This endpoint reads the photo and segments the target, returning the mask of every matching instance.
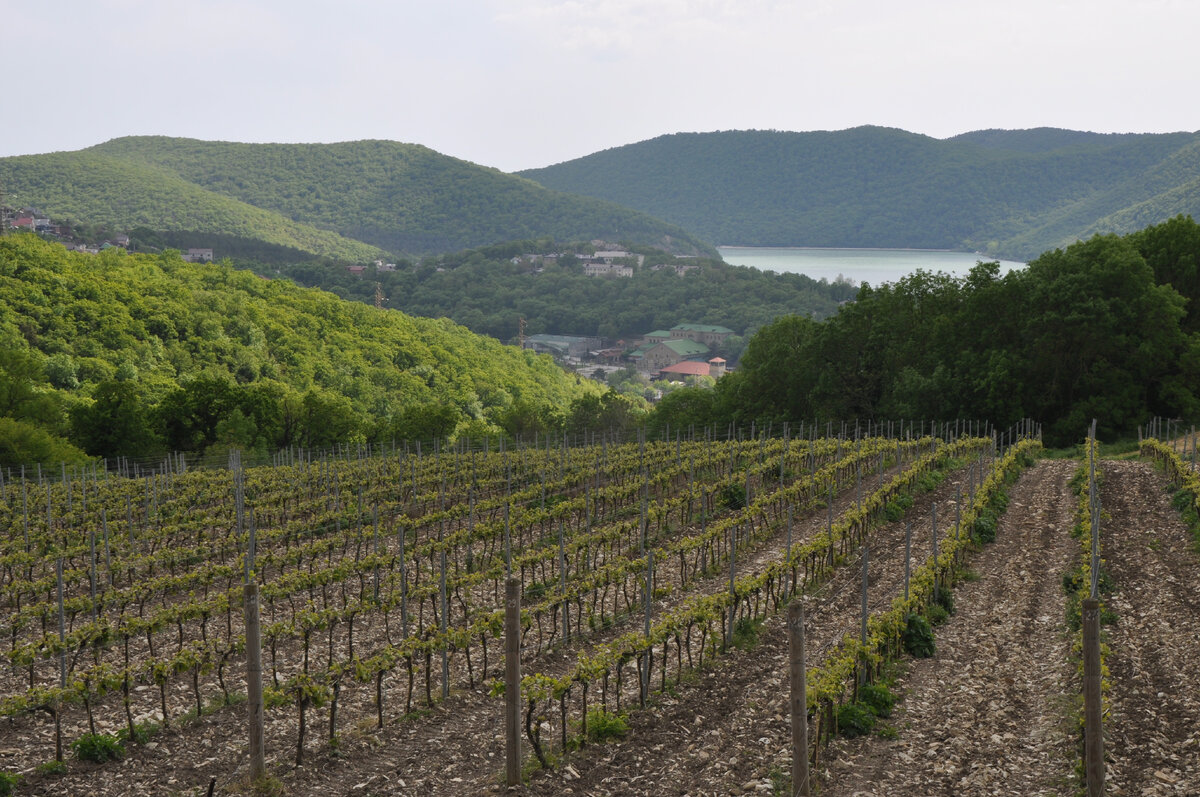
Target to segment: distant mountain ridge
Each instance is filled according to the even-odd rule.
[[[602,239],[671,246],[684,253],[713,251],[681,228],[609,202],[558,192],[519,177],[440,154],[423,146],[386,141],[363,141],[332,144],[249,144],[151,136],[119,138],[81,151],[0,158],[0,179],[10,202],[33,206],[53,216],[121,226],[234,235],[348,260],[372,259],[383,252],[422,254],[449,252],[508,240],[550,237],[560,241]]]
[[[1098,232],[1128,232],[1179,214],[1200,215],[1200,133],[1102,134],[1048,128],[976,131],[941,140],[892,128],[862,127],[832,132],[737,131],[671,134],[520,174],[551,188],[608,199],[680,225],[717,245],[942,248],[984,252],[1024,260]]]

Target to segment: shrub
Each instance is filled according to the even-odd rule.
[[[13,794],[21,779],[19,774],[4,772],[0,772],[0,797],[8,797]]]
[[[738,510],[744,508],[746,504],[746,493],[745,486],[739,483],[729,484],[722,488],[718,496],[721,503],[730,510]]]
[[[931,624],[927,618],[919,614],[911,613],[906,617],[906,624],[902,638],[904,648],[906,652],[916,658],[927,658],[933,656],[935,652],[935,642]]]
[[[944,609],[947,616],[953,614],[955,610],[954,601],[954,595],[952,590],[942,587],[936,591],[934,604]]]
[[[885,505],[884,510],[885,519],[890,522],[896,522],[903,518],[906,511],[912,507],[913,503],[913,497],[909,494],[905,493],[900,495]]]
[[[877,684],[865,684],[858,689],[858,702],[867,707],[875,716],[883,718],[890,717],[897,697],[885,686]]]
[[[989,511],[984,511],[976,520],[973,527],[973,535],[976,541],[980,543],[991,543],[995,541],[996,535],[997,520],[995,515]]]
[[[587,713],[587,737],[590,742],[601,743],[614,738],[624,738],[629,728],[626,715],[609,712],[602,709],[590,709]]]
[[[109,760],[120,760],[124,754],[124,749],[117,737],[109,734],[87,733],[74,741],[71,746],[79,759],[98,763],[102,763]]]
[[[848,738],[852,738],[869,734],[875,725],[876,717],[870,710],[861,704],[852,702],[844,704],[838,709],[837,720],[839,733]]]

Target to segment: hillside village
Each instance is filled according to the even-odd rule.
[[[601,338],[575,336],[540,334],[530,336],[522,341],[523,348],[551,354],[567,366],[588,370],[592,364],[607,372],[631,365],[647,379],[677,382],[695,382],[698,377],[719,378],[727,372],[727,360],[715,354],[717,349],[735,332],[723,326],[683,323],[666,330],[657,330],[647,333],[631,345],[619,340],[615,346],[604,347]]]
[[[696,384],[705,379],[717,380],[727,372],[728,362],[716,352],[728,338],[736,333],[725,326],[681,323],[668,330],[654,330],[631,340],[606,341],[597,337],[548,334],[521,336],[518,342],[524,348],[551,355],[564,367],[590,377],[605,375],[632,367],[645,380]],[[510,258],[513,264],[527,267],[534,275],[563,258],[572,258],[578,262],[586,276],[601,278],[630,278],[645,265],[645,255],[614,248],[607,241],[591,241],[595,248],[591,254],[529,253]],[[112,247],[130,248],[130,235],[123,233],[110,234],[102,240],[87,240],[73,224],[52,219],[35,208],[4,208],[0,223],[6,229],[32,232],[64,244],[69,250],[95,254]],[[373,272],[396,271],[396,264],[377,259],[372,265],[349,264],[344,267],[351,275],[366,279]],[[213,262],[214,249],[192,247],[180,252],[182,259],[189,262]],[[698,264],[652,264],[651,270],[672,269],[680,278],[700,269]]]

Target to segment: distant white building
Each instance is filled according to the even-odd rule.
[[[212,262],[214,258],[213,249],[209,248],[190,248],[182,256],[185,261],[190,262]]]
[[[601,276],[633,278],[634,270],[632,266],[601,262],[589,262],[584,264],[584,274],[588,276]]]

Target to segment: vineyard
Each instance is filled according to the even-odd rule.
[[[519,581],[521,598],[521,740],[530,785],[580,777],[591,748],[695,686],[704,675],[740,659],[794,596],[805,596],[809,626],[808,691],[812,758],[818,766],[860,690],[911,644],[912,618],[945,601],[967,553],[995,534],[1006,490],[1040,447],[1031,426],[999,434],[983,426],[926,430],[888,425],[834,435],[811,428],[719,440],[710,432],[633,443],[550,441],[509,450],[486,444],[313,456],[286,453],[271,467],[195,471],[176,459],[137,477],[90,471],[2,475],[0,585],[6,605],[0,766],[38,793],[203,793],[214,777],[217,793],[246,792],[247,584],[254,584],[261,620],[260,636],[268,769],[288,793],[479,793],[503,784],[504,612],[506,580]]]

